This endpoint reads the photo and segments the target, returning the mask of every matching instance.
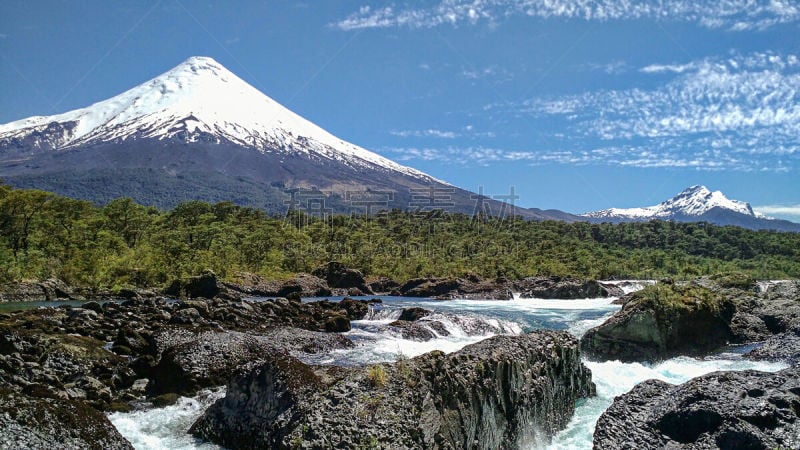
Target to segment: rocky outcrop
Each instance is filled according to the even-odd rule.
[[[601,283],[595,280],[583,280],[570,278],[552,277],[530,277],[510,283],[510,289],[518,293],[524,298],[563,299],[577,299],[607,297],[619,297],[623,295],[622,289],[614,285]]]
[[[741,344],[768,340],[769,344],[761,351],[764,358],[770,353],[792,357],[793,335],[790,330],[800,327],[800,282],[790,281],[769,284],[763,292],[758,292],[752,284],[739,281],[739,277],[727,276],[723,277],[704,277],[688,282],[675,282],[663,280],[655,285],[622,297],[623,308],[604,323],[588,331],[581,340],[583,349],[592,356],[603,359],[619,359],[627,361],[655,360],[683,354],[694,355],[706,354],[730,343]],[[760,353],[753,352],[754,358]]]
[[[428,316],[432,314],[432,311],[419,307],[412,307],[410,308],[404,308],[398,318],[399,321],[415,321],[420,319],[420,318]]]
[[[14,282],[0,286],[0,302],[18,302],[51,301],[77,299],[81,299],[81,297],[74,293],[72,288],[62,281],[57,279],[48,279],[39,282],[29,281]]]
[[[374,279],[368,282],[367,284],[371,291],[376,294],[384,294],[397,293],[400,286],[398,282],[392,279],[385,277],[379,277],[381,278]]]
[[[692,355],[703,354],[718,348],[731,341],[733,337],[730,324],[735,310],[733,301],[712,290],[691,284],[678,285],[659,283],[632,294],[621,310],[602,324],[587,331],[581,339],[582,349],[592,357],[603,359],[618,359],[624,361],[653,361],[679,355]]]
[[[151,383],[149,387],[151,395],[170,393],[182,395],[192,395],[202,388],[224,385],[236,370],[250,361],[257,360],[276,351],[314,353],[352,347],[353,343],[345,337],[337,334],[314,332],[289,328],[277,328],[263,335],[256,335],[237,332],[218,332],[212,331],[193,333],[187,330],[168,330],[160,333],[154,338],[165,347],[158,363],[150,372]]]
[[[83,309],[69,306],[35,309],[0,314],[0,382],[18,393],[32,386],[53,396],[83,401],[99,410],[117,409],[134,400],[143,400],[143,395],[190,394],[200,388],[224,384],[237,366],[262,355],[266,348],[295,353],[314,353],[347,347],[353,344],[344,336],[323,332],[349,329],[350,318],[365,314],[369,307],[367,302],[349,300],[343,303],[325,302],[299,303],[280,298],[254,302],[199,298],[167,303],[164,299],[136,299],[120,302],[86,302]]]
[[[483,279],[474,274],[461,278],[421,278],[409,280],[397,289],[402,296],[415,297],[432,297],[440,299],[487,299],[508,300],[512,298],[515,293],[524,298],[570,299],[576,299],[618,296],[624,295],[622,289],[613,285],[600,283],[594,280],[582,280],[558,277],[531,277],[513,281],[505,279]]]
[[[73,449],[122,450],[133,449],[132,445],[117,431],[105,415],[81,402],[68,399],[27,395],[0,387],[0,448],[9,449]]]
[[[360,271],[353,269],[346,268],[342,263],[332,261],[317,268],[311,274],[326,281],[328,286],[332,288],[347,289],[356,289],[364,295],[372,294],[373,292],[367,284],[364,276]]]
[[[248,368],[229,381],[226,396],[211,407],[192,427],[191,433],[229,448],[331,448],[383,447],[402,448],[470,448],[483,449],[512,448],[535,439],[546,439],[565,426],[573,412],[576,399],[592,395],[594,390],[590,372],[581,364],[577,341],[567,333],[541,330],[524,336],[490,338],[449,355],[435,352],[391,365],[385,364],[362,368],[310,367],[284,354],[276,354]]]
[[[768,339],[758,347],[747,353],[744,356],[751,359],[762,360],[785,361],[791,363],[800,362],[800,325],[790,330],[773,336]]]
[[[334,293],[323,279],[307,274],[298,274],[292,278],[285,280],[280,280],[266,281],[262,278],[253,274],[240,274],[236,278],[236,282],[227,282],[223,283],[225,287],[244,296],[263,297],[288,297],[292,296],[303,297],[320,297],[329,296]]]
[[[741,337],[738,341],[745,342],[755,340],[763,340],[775,334],[785,332],[800,325],[800,281],[794,280],[775,283],[768,283],[764,291],[756,294],[751,290],[727,291],[735,293],[737,312],[734,318],[734,332]]]
[[[693,448],[789,449],[800,448],[800,368],[796,367],[774,373],[753,371],[731,372],[716,372],[696,378],[677,386],[655,380],[649,380],[639,384],[631,391],[617,398],[598,420],[594,434],[594,449]]]

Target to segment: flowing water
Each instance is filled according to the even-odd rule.
[[[373,305],[366,319],[352,322],[352,330],[345,334],[357,344],[355,348],[304,358],[306,362],[316,364],[361,365],[395,360],[401,357],[412,357],[434,350],[452,352],[491,336],[501,334],[518,334],[540,328],[566,330],[577,336],[602,322],[620,308],[612,303],[615,298],[603,298],[572,300],[515,299],[507,301],[487,300],[459,300],[443,301],[397,297],[380,297],[384,303]],[[636,384],[647,379],[656,378],[672,383],[681,383],[694,377],[718,370],[740,370],[749,369],[776,371],[785,368],[786,364],[749,361],[741,358],[737,352],[729,352],[702,359],[679,357],[654,365],[633,363],[585,361],[597,386],[597,397],[580,401],[570,424],[548,444],[531,444],[531,448],[566,449],[590,449],[595,422],[616,396],[628,391]],[[183,397],[176,406],[110,415],[111,422],[139,449],[172,448],[217,448],[195,441],[185,434],[191,424],[214,399],[222,395],[221,390],[190,399]],[[433,314],[417,321],[420,325],[428,328],[436,337],[426,342],[404,339],[399,331],[387,326],[398,318],[402,309],[415,306],[433,310]],[[626,292],[641,288],[644,282],[624,283]]]

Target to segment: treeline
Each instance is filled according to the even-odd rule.
[[[57,277],[73,285],[112,287],[133,286],[154,287],[210,269],[223,277],[234,278],[238,272],[253,272],[270,279],[288,277],[297,272],[308,272],[326,261],[337,260],[362,271],[369,277],[386,276],[399,280],[423,276],[460,276],[471,272],[486,277],[514,278],[537,275],[566,275],[594,278],[650,278],[668,276],[679,278],[740,270],[760,279],[800,277],[800,234],[756,231],[698,223],[661,222],[616,224],[537,222],[446,214],[439,211],[421,214],[393,211],[370,217],[354,216],[313,217],[295,211],[284,217],[270,216],[259,210],[223,203],[186,202],[167,212],[144,206],[126,198],[114,200],[102,207],[42,191],[13,188],[0,184],[0,281]]]

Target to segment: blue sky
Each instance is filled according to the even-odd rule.
[[[271,97],[338,136],[467,189],[500,195],[514,186],[521,205],[574,212],[655,204],[696,183],[750,203],[773,216],[800,219],[800,2],[785,0],[661,1],[561,0],[444,0],[405,2],[330,0],[307,2],[243,2],[171,0],[153,1],[6,1],[0,7],[0,123],[70,110],[113,96],[165,71],[193,55],[210,56]]]

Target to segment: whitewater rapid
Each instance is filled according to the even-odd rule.
[[[507,301],[487,300],[460,300],[442,301],[396,297],[381,297],[384,303],[372,306],[365,320],[352,321],[352,330],[344,334],[356,343],[355,348],[335,351],[327,354],[303,357],[304,361],[311,364],[362,365],[391,361],[439,350],[449,353],[494,335],[516,335],[538,328],[566,330],[579,338],[588,329],[601,323],[621,307],[612,303],[616,298],[594,298],[575,300],[515,299]],[[751,369],[774,372],[788,366],[782,363],[758,362],[744,359],[736,352],[717,354],[703,359],[678,357],[653,365],[615,361],[601,362],[583,361],[591,370],[597,389],[597,397],[580,401],[570,423],[548,443],[529,443],[527,449],[591,449],[594,424],[614,398],[632,389],[637,383],[653,378],[676,384],[713,371]],[[206,391],[195,398],[181,398],[175,406],[108,415],[110,420],[137,449],[213,449],[218,447],[195,440],[185,432],[212,402],[224,395],[224,390]],[[417,321],[420,326],[427,327],[435,335],[434,339],[422,342],[403,338],[401,332],[388,325],[398,318],[403,308],[420,307],[432,310],[433,314]],[[647,282],[625,282],[623,289],[630,291],[641,288]],[[438,327],[430,325],[434,321],[442,324]],[[441,334],[441,325],[448,332]]]

